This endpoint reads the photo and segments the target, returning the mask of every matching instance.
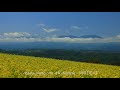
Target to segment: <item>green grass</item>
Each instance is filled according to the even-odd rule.
[[[76,62],[64,60],[60,60],[48,58],[42,58],[36,57],[24,56],[16,55],[4,54],[0,53],[0,78],[120,78],[120,66],[105,65],[99,64],[86,63],[80,62]]]

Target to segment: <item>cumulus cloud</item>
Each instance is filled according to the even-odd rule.
[[[47,38],[46,41],[60,42],[64,42],[75,43],[92,43],[98,40],[99,39],[89,38],[72,38],[66,37],[64,38]]]
[[[61,38],[54,37],[52,38],[46,38],[46,41],[61,42],[65,42],[74,43],[103,43],[116,42],[120,42],[120,38],[113,37],[101,38],[71,38],[67,37]]]
[[[78,26],[71,26],[71,29],[76,29],[77,30],[84,29],[88,29],[88,26],[80,26],[82,27]]]
[[[118,38],[120,38],[120,35],[115,36]]]
[[[71,26],[72,29],[81,29],[81,27],[77,26]]]
[[[52,34],[52,38],[56,38],[58,36],[54,34],[53,36]]]
[[[38,26],[45,32],[49,33],[54,32],[59,30],[55,28],[49,28],[44,24],[37,24],[37,26]]]
[[[30,33],[24,32],[11,32],[9,33],[3,33],[3,36],[8,37],[14,37],[12,38],[19,37],[30,37],[32,35]]]
[[[37,24],[37,26],[41,27],[45,27],[45,24]]]
[[[42,38],[39,34],[31,34],[27,32],[10,32],[8,33],[4,33],[0,34],[0,42],[13,42],[11,41],[16,42],[37,42],[35,41],[39,42],[44,41],[49,42],[47,41],[52,42],[62,42],[77,43],[101,43],[116,42],[120,42],[120,35],[117,35],[113,37],[99,38],[72,38],[68,37],[58,38],[57,35],[52,35],[54,36]],[[51,30],[52,32],[52,29]]]
[[[44,31],[48,33],[57,31],[59,29],[53,28],[47,28],[49,29],[45,28],[42,28]]]

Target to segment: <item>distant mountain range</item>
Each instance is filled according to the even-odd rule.
[[[118,42],[114,43],[110,42],[112,43],[72,43],[58,42],[26,42],[20,43],[12,42],[14,43],[10,42],[12,43],[4,42],[5,43],[0,42],[0,49],[61,49],[76,50],[97,50],[112,51],[120,51],[120,43]]]
[[[67,37],[72,38],[103,38],[101,36],[95,35],[89,35],[77,36],[69,35],[65,35],[67,36],[58,36],[58,38],[63,38]]]
[[[112,51],[120,51],[120,42],[103,43],[75,43],[59,42],[0,42],[0,49],[35,49],[33,48],[40,49],[67,49],[71,50],[69,49],[76,50],[97,50]],[[58,38],[63,38],[67,37],[72,38],[103,38],[103,37],[95,35],[88,35],[78,36],[68,35],[66,36],[58,36]]]
[[[80,36],[80,38],[103,38],[101,36],[95,35],[82,35],[84,36]]]

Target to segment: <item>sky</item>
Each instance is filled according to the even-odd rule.
[[[40,38],[55,39],[57,36],[66,35],[82,36],[83,35],[96,35],[109,39],[114,37],[114,40],[117,36],[117,41],[119,41],[120,33],[120,12],[0,12],[0,41],[3,41],[8,40],[8,41],[16,39],[19,41],[20,38],[28,39],[28,38],[33,40],[34,39],[38,37]],[[69,41],[70,38],[67,38],[67,41]],[[78,40],[77,42],[81,41],[82,40]],[[90,40],[94,40],[87,38]],[[87,42],[89,41],[85,41],[83,42]],[[97,41],[96,39],[94,42]]]

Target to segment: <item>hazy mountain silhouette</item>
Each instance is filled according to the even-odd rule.
[[[89,35],[77,36],[69,35],[65,35],[67,36],[58,36],[58,38],[63,38],[67,37],[72,38],[103,38],[101,36],[95,35]]]

